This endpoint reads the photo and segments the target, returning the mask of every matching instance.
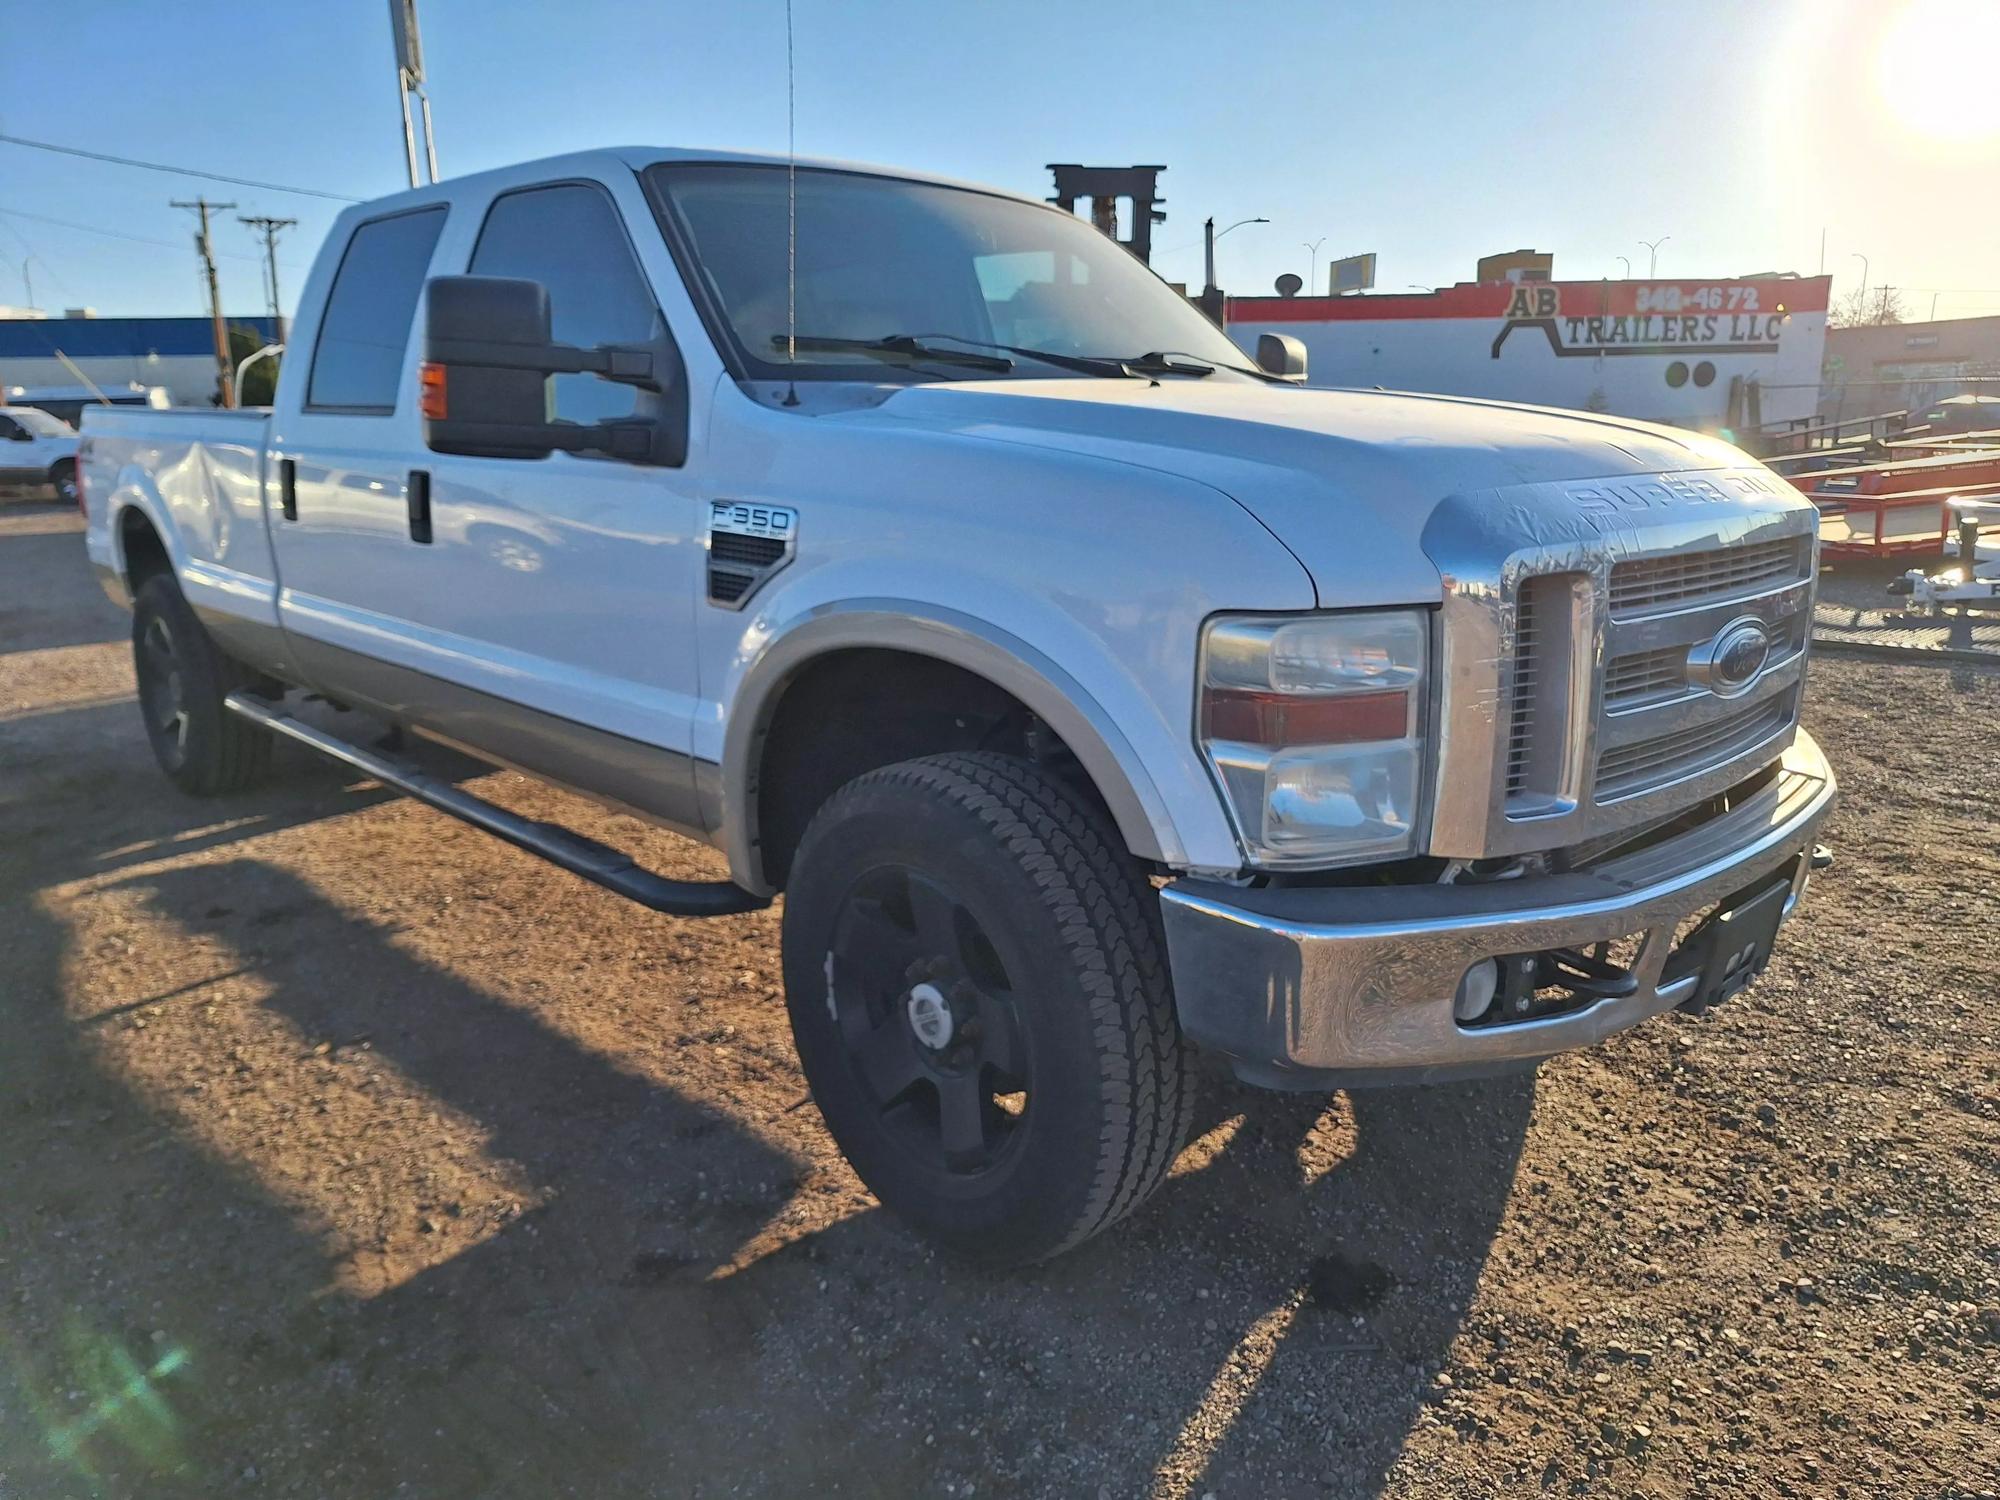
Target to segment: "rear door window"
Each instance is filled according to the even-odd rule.
[[[335,275],[315,347],[307,397],[309,409],[385,415],[394,411],[416,307],[446,210],[439,206],[363,223],[354,231]]]

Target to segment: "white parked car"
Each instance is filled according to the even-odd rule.
[[[1253,364],[1182,298],[1091,225],[1033,200],[907,173],[715,153],[633,149],[569,155],[418,189],[343,212],[308,281],[271,413],[89,411],[84,422],[88,550],[114,598],[132,601],[140,701],[159,764],[190,793],[241,787],[285,733],[657,910],[698,917],[784,898],[783,967],[799,1057],[830,1131],[882,1202],[957,1251],[1008,1263],[1056,1254],[1129,1212],[1161,1183],[1190,1125],[1195,1047],[1272,1087],[1318,1089],[1516,1068],[1675,1008],[1706,1009],[1752,979],[1805,886],[1834,777],[1799,721],[1816,568],[1814,508],[1737,449],[1681,430],[1475,401],[1301,388],[1297,347],[1273,336]],[[713,842],[728,855],[729,882],[671,882],[590,841],[528,822],[286,710],[307,689]]]
[[[79,441],[77,430],[53,415],[32,407],[0,406],[0,487],[50,486],[64,503],[76,503],[76,463]]]

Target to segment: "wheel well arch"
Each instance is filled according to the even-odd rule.
[[[144,511],[135,505],[126,505],[118,512],[114,525],[122,574],[129,591],[133,596],[147,579],[157,573],[173,574],[171,556],[158,530]]]
[[[917,756],[959,750],[998,750],[1032,759],[1071,785],[1137,857],[1170,863],[1178,849],[1163,802],[1121,735],[1080,687],[1017,642],[972,641],[959,621],[834,613],[774,642],[746,675],[729,715],[720,814],[725,846],[738,881],[765,892],[783,889],[797,842],[814,811],[838,787],[869,770]]]

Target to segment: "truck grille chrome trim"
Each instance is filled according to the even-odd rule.
[[[1736,548],[1687,556],[1674,555],[1636,559],[1613,565],[1609,595],[1611,618],[1619,620],[1752,595],[1777,582],[1791,582],[1805,575],[1811,548],[1810,537],[1789,537]]]
[[[1606,751],[1598,763],[1595,793],[1600,804],[1659,789],[1728,762],[1770,740],[1791,726],[1797,711],[1796,689],[1690,731],[1675,731]]]
[[[1687,690],[1687,651],[1684,647],[1670,646],[1641,651],[1617,658],[1607,670],[1604,693],[1606,707],[1614,710],[1663,697],[1678,696]]]
[[[1446,583],[1440,615],[1439,732],[1428,853],[1451,858],[1484,858],[1566,848],[1646,825],[1739,782],[1783,753],[1796,731],[1814,584],[1816,518],[1810,506],[1765,469],[1656,474],[1642,484],[1538,482],[1449,497],[1427,520],[1423,545]],[[1707,681],[1710,657],[1761,635],[1766,653],[1736,653],[1748,674]]]
[[[1525,792],[1533,743],[1541,638],[1537,625],[1535,606],[1545,580],[1537,579],[1524,586],[1516,612],[1512,698],[1506,770],[1506,793],[1511,800]]]

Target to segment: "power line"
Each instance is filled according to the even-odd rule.
[[[164,173],[201,178],[234,185],[322,198],[348,203],[365,201],[356,197],[315,189],[281,184],[162,164],[24,138],[8,134],[0,134],[1,143]]]
[[[0,219],[24,219],[142,245],[155,246],[179,250],[183,248],[181,243],[169,240],[139,235],[11,208],[0,208]],[[249,261],[261,261],[263,256],[217,250],[218,257]],[[294,269],[300,268],[300,262],[284,261],[280,263]]]

